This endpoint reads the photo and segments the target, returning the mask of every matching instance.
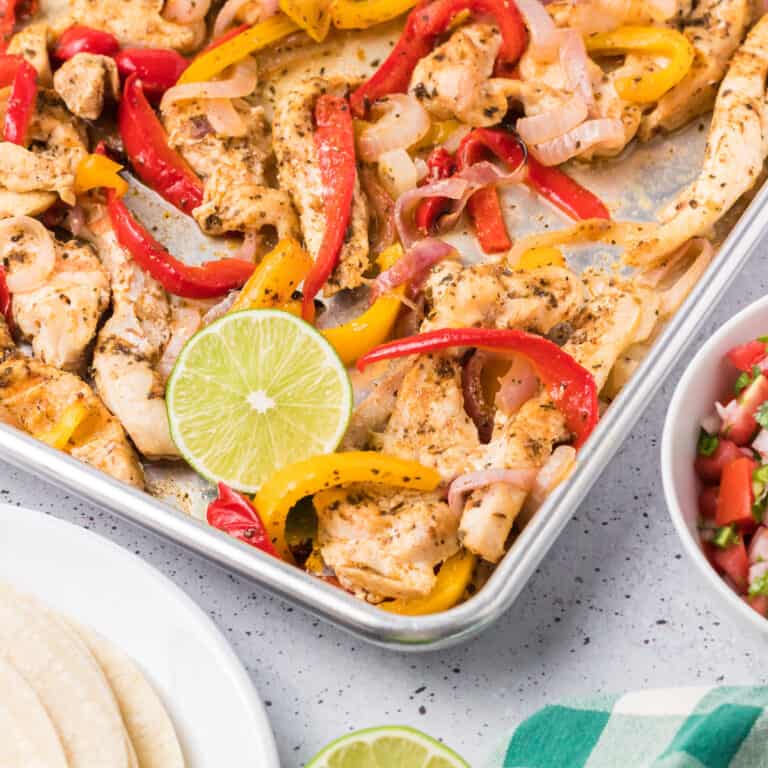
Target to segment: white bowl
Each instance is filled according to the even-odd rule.
[[[709,338],[690,363],[677,385],[666,415],[661,446],[661,466],[664,492],[668,509],[685,551],[692,560],[707,584],[715,602],[723,605],[742,627],[757,631],[764,638],[768,637],[768,620],[762,617],[733,592],[708,562],[702,550],[697,526],[698,512],[698,495],[702,485],[693,470],[701,418],[713,411],[714,402],[727,394],[735,377],[734,368],[723,359],[729,348],[768,334],[768,297],[764,297],[741,311]]]

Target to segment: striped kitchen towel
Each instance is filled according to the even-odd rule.
[[[504,768],[768,768],[768,687],[720,687],[716,688],[682,688],[649,690],[614,696],[604,696],[558,706],[547,706],[522,723],[516,730],[507,749],[503,764]]]

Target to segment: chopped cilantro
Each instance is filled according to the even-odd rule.
[[[727,548],[738,542],[740,538],[733,524],[718,528],[714,536],[712,543],[721,548]]]
[[[717,436],[708,434],[704,429],[701,428],[698,443],[698,453],[703,456],[712,456],[716,451],[719,444],[719,440]]]
[[[750,585],[749,590],[749,597],[758,596],[768,596],[768,571],[753,581]]]
[[[768,344],[768,336],[762,336],[757,338],[757,341]]]
[[[752,378],[750,374],[746,372],[742,372],[738,377],[734,385],[734,391],[737,396],[752,383]]]
[[[756,413],[755,418],[758,424],[765,429],[768,429],[768,400],[759,406]]]

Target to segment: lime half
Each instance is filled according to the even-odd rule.
[[[345,736],[333,742],[326,747],[307,764],[307,768],[470,768],[469,764],[453,751],[420,731],[405,726],[388,726],[361,730]]]
[[[169,380],[166,395],[171,435],[181,454],[197,472],[213,482],[222,481],[241,492],[254,493],[273,472],[290,463],[335,450],[345,433],[351,414],[353,395],[348,373],[331,345],[310,325],[287,313],[275,310],[247,310],[226,315],[192,337],[183,348]]]

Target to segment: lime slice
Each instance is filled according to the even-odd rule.
[[[242,492],[255,493],[268,476],[287,464],[334,451],[344,435],[351,413],[353,397],[348,373],[331,345],[310,325],[288,313],[275,310],[248,310],[228,314],[193,336],[183,348],[169,380],[166,395],[171,435],[181,454],[197,472],[213,482],[222,481]]]
[[[470,768],[469,764],[453,751],[420,731],[405,726],[388,726],[361,730],[347,735],[329,744],[308,763],[306,768]]]

